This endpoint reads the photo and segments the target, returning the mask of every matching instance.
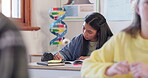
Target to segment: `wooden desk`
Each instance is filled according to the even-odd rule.
[[[29,68],[30,78],[81,78],[80,71],[81,66],[73,66],[69,65],[61,66],[46,66],[38,65],[35,63],[31,63],[30,65],[29,63]]]
[[[65,64],[65,66],[49,66],[37,65],[37,63],[35,61],[34,63],[30,63],[29,66],[30,69],[44,69],[57,70],[63,70],[76,71],[80,71],[81,67],[81,65],[75,65],[69,64]]]

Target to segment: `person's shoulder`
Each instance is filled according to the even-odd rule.
[[[130,37],[130,35],[123,31],[120,32],[114,35],[115,37],[122,38],[127,37],[125,38]]]
[[[74,37],[80,38],[78,37],[83,37],[83,34],[80,34]]]
[[[72,39],[79,39],[83,38],[83,34],[80,34],[76,36]]]
[[[81,35],[78,35],[72,38],[71,42],[81,42],[83,39],[83,34],[79,34]]]
[[[0,14],[0,21],[1,25],[2,25],[8,22],[9,20],[10,22],[10,19],[6,17],[6,16],[1,13]]]
[[[0,21],[1,25],[0,23],[0,28],[1,32],[3,30],[18,30],[18,29],[14,22],[1,13],[0,14]]]
[[[128,40],[128,41],[132,39],[131,35],[123,31],[122,31],[118,33],[113,36],[113,39],[121,42],[123,41],[123,42],[127,40]]]

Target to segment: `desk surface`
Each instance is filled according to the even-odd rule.
[[[29,66],[30,69],[44,69],[57,70],[65,70],[76,71],[80,71],[81,67],[81,65],[75,65],[69,64],[65,64],[65,66],[49,66],[37,65],[37,63],[35,61],[34,63],[30,63]]]
[[[28,71],[29,69],[30,78],[81,78],[80,70],[81,66],[77,65],[79,66],[68,65],[62,66],[46,66],[38,65],[35,63],[31,63],[30,62],[29,67]]]

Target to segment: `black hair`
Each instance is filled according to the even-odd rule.
[[[97,30],[97,32],[98,44],[96,48],[97,49],[101,48],[103,45],[108,39],[110,37],[113,35],[107,23],[105,18],[102,14],[95,12],[92,13],[86,16],[84,21],[88,24],[93,28],[96,30]],[[83,39],[83,43],[81,51],[81,56],[86,56],[88,52],[89,46],[89,42],[87,39],[86,41],[84,37]]]

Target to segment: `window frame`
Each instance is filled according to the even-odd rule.
[[[17,22],[20,27],[21,30],[30,31],[38,30],[41,28],[39,27],[32,27],[31,24],[31,0],[21,0],[21,18],[13,18],[11,17],[9,18]],[[11,6],[11,10],[12,12],[12,8]],[[11,1],[12,4],[12,0]],[[12,16],[12,13],[11,14]],[[10,5],[11,5],[11,4],[10,4]]]

